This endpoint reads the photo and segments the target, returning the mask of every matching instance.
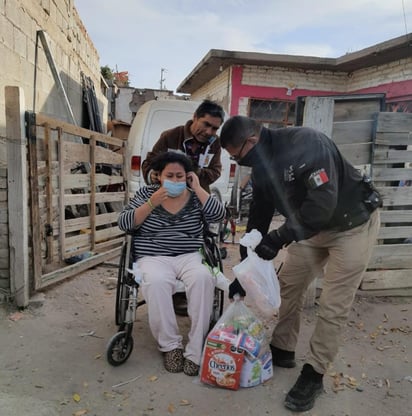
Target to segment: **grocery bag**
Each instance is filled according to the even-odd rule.
[[[201,363],[201,381],[210,385],[236,390],[240,387],[251,387],[259,384],[269,379],[273,375],[271,350],[268,345],[264,343],[264,329],[262,324],[240,298],[237,294],[234,301],[228,307],[208,335],[205,342]]]
[[[246,292],[247,301],[247,305],[254,304],[254,311],[259,313],[258,317],[265,319],[270,319],[276,316],[281,302],[279,281],[272,261],[268,260],[264,260],[257,255],[254,250],[261,240],[262,236],[260,232],[255,229],[250,232],[245,234],[240,240],[240,244],[246,247],[248,256],[240,263],[233,267],[234,274]]]

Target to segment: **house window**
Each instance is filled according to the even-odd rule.
[[[387,103],[386,106],[386,111],[391,112],[395,112],[412,113],[412,100],[405,100],[407,101],[391,102]]]
[[[285,127],[294,125],[295,117],[295,102],[275,100],[270,100],[250,99],[249,104],[249,116],[259,122],[266,127],[273,128]]]

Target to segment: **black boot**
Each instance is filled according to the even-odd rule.
[[[317,373],[310,364],[304,364],[303,368],[299,377],[294,385],[287,395],[284,403],[285,407],[293,411],[300,412],[310,410],[314,405],[316,397],[323,391],[323,374]]]
[[[276,366],[286,368],[293,368],[296,366],[295,357],[295,352],[291,351],[282,350],[282,349],[270,345],[270,347],[272,354],[272,361],[274,366]]]

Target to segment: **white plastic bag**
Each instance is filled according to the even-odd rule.
[[[241,238],[240,243],[247,248],[247,258],[237,265],[233,267],[233,272],[246,292],[246,300],[249,305],[253,304],[253,309],[259,313],[258,316],[266,320],[277,316],[278,310],[281,302],[280,293],[280,288],[276,272],[272,261],[262,259],[256,254],[254,250],[261,240],[262,236],[258,230],[254,229],[251,232],[247,233]]]
[[[204,383],[234,390],[240,387],[252,387],[262,383],[273,376],[272,363],[272,356],[268,343],[265,343],[265,333],[263,325],[239,297],[235,295],[234,301],[226,309],[206,338],[201,363],[201,381]]]

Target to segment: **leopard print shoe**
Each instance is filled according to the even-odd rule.
[[[182,372],[183,370],[184,359],[183,354],[183,349],[178,348],[164,353],[163,360],[164,358],[164,365],[165,369],[169,372],[174,373]]]
[[[184,361],[183,370],[184,373],[189,376],[197,376],[199,373],[200,366],[196,364],[190,360],[186,358]]]

